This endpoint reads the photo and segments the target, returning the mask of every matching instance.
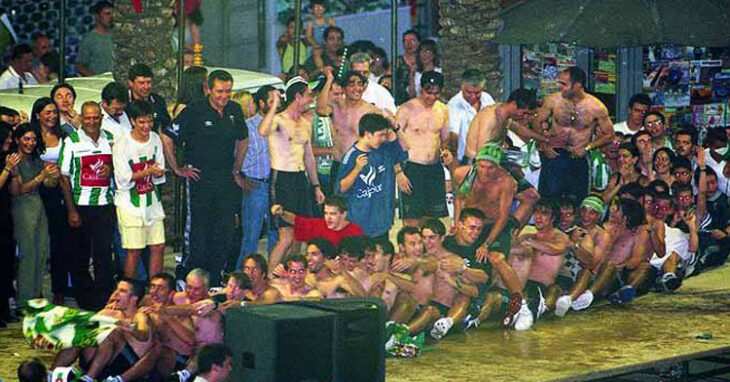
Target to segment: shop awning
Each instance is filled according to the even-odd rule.
[[[694,46],[713,47],[721,47],[730,46],[730,0],[527,0],[503,10],[502,16],[504,26],[502,32],[497,38],[495,42],[503,44],[522,44],[562,42],[589,47],[628,47],[666,43]]]

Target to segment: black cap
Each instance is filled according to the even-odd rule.
[[[423,89],[427,86],[437,86],[441,89],[443,87],[444,79],[442,74],[438,72],[434,71],[428,71],[423,73],[420,80],[420,84]]]

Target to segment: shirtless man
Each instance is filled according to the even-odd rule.
[[[336,249],[331,242],[323,238],[316,238],[311,240],[307,243],[306,250],[307,267],[309,271],[307,283],[313,285],[317,282],[328,278],[331,276],[328,269],[325,265],[326,260],[333,260],[337,257]]]
[[[387,311],[390,312],[395,304],[395,300],[399,292],[398,287],[385,277],[390,270],[392,261],[395,254],[395,250],[391,242],[386,239],[382,238],[374,240],[368,240],[365,247],[365,257],[363,261],[364,268],[368,273],[368,277],[359,280],[363,287],[367,290],[368,296],[381,298],[385,303]]]
[[[169,314],[180,315],[190,317],[194,325],[196,340],[196,350],[207,344],[218,343],[223,343],[224,325],[220,311],[212,311],[201,314],[193,309],[185,309],[186,307],[197,304],[210,298],[209,291],[209,277],[208,272],[200,268],[197,268],[190,271],[186,278],[186,282],[185,291],[176,293],[173,298],[174,305],[164,309]],[[183,382],[189,379],[191,375],[197,371],[197,364],[191,360],[183,370],[176,371],[173,375],[177,377],[177,380]]]
[[[397,234],[397,240],[400,252],[395,256],[387,279],[395,284],[400,291],[390,315],[389,320],[399,323],[406,323],[414,314],[420,308],[427,306],[433,294],[433,287],[438,263],[432,255],[425,254],[420,228],[405,225]],[[410,331],[413,335],[418,332]]]
[[[477,113],[469,128],[465,153],[466,163],[470,165],[479,150],[486,142],[498,142],[503,148],[508,131],[513,131],[525,141],[533,139],[539,142],[547,143],[547,138],[523,125],[533,112],[536,107],[535,92],[520,88],[511,93],[506,103],[500,103],[487,106]],[[514,177],[518,185],[516,198],[520,203],[514,215],[522,225],[526,224],[530,217],[535,204],[540,197],[537,191],[524,177],[521,170],[513,164],[503,160],[500,165]],[[456,210],[454,216],[459,216]]]
[[[570,237],[574,244],[571,257],[566,259],[566,263],[558,277],[558,284],[565,290],[569,290],[568,294],[558,298],[554,312],[559,317],[564,316],[570,308],[572,301],[576,299],[587,290],[589,284],[599,272],[612,243],[613,239],[599,224],[605,208],[602,198],[595,195],[590,195],[583,200],[580,206],[580,221],[578,226],[569,232],[564,230]]]
[[[346,237],[341,240],[338,246],[337,257],[325,260],[322,268],[320,271],[320,277],[315,277],[308,268],[306,284],[318,290],[324,298],[364,297],[367,293],[358,280],[368,273],[358,265],[364,254],[365,241],[364,237]],[[307,267],[310,263],[309,258],[307,260]]]
[[[434,256],[439,263],[438,269],[435,274],[433,293],[428,305],[423,308],[418,315],[408,323],[411,333],[414,334],[429,328],[433,324],[430,334],[433,339],[439,340],[448,333],[454,322],[463,320],[466,315],[466,309],[470,298],[477,297],[479,291],[475,284],[465,277],[464,273],[468,268],[461,257],[443,248],[443,242],[446,236],[446,228],[439,220],[429,219],[423,224],[422,233],[427,253]],[[456,306],[460,307],[458,311],[451,310]],[[479,270],[471,270],[471,272],[484,272]],[[453,262],[457,267],[450,266]]]
[[[556,199],[564,195],[573,195],[579,200],[583,200],[588,194],[590,185],[589,166],[586,153],[592,149],[599,148],[612,141],[614,137],[613,127],[606,108],[600,100],[584,91],[586,79],[585,71],[577,67],[570,67],[560,73],[558,79],[561,91],[546,97],[536,119],[536,124],[549,137],[549,143],[540,145],[543,154],[539,186],[541,197]],[[552,116],[552,126],[547,122]]]
[[[270,193],[271,197],[270,203],[282,205],[284,209],[297,215],[309,217],[313,216],[312,205],[312,197],[319,205],[325,200],[317,178],[316,163],[311,145],[312,122],[308,110],[313,100],[312,93],[307,82],[300,77],[296,77],[287,82],[286,95],[286,103],[283,111],[277,114],[279,103],[279,93],[274,93],[273,104],[259,126],[259,133],[264,137],[268,137],[271,159]],[[270,265],[272,269],[280,262],[283,256],[292,250],[294,242],[294,234],[292,226],[278,219],[278,228],[279,240],[271,252]]]
[[[546,199],[541,199],[536,206],[534,214],[534,221],[537,232],[533,234],[523,234],[516,240],[515,247],[524,246],[532,249],[533,253],[530,270],[524,292],[534,301],[538,301],[536,316],[538,318],[546,311],[553,311],[561,288],[555,283],[558,272],[562,266],[567,250],[574,245],[568,236],[556,227],[560,219],[560,213],[556,204]],[[543,294],[546,295],[543,302]]]
[[[147,314],[157,335],[156,339],[163,347],[157,360],[157,371],[162,375],[169,375],[175,370],[183,369],[187,364],[188,359],[194,354],[196,342],[196,335],[193,321],[188,317],[168,314],[166,309],[173,304],[173,298],[175,294],[175,280],[173,276],[166,273],[159,273],[152,276],[150,283],[148,304],[139,310]]]
[[[617,280],[621,287],[612,297],[616,302],[627,303],[631,301],[636,294],[637,289],[644,287],[645,282],[650,276],[651,267],[648,261],[649,245],[649,234],[644,226],[645,222],[644,211],[638,201],[627,199],[619,199],[618,203],[611,206],[609,219],[604,228],[613,241],[606,255],[605,264],[588,290],[575,299],[571,305],[573,310],[583,310],[590,306],[596,296],[601,296],[612,287],[613,282]]]
[[[471,166],[460,166],[452,171],[452,178],[456,184],[457,194],[455,201],[456,209],[475,208],[480,210],[485,217],[483,230],[488,233],[484,242],[477,250],[475,259],[480,263],[489,262],[499,275],[503,284],[511,295],[510,299],[517,302],[509,304],[511,308],[505,322],[513,323],[519,319],[524,321],[519,327],[528,327],[527,322],[532,322],[532,316],[522,295],[523,286],[516,273],[507,261],[511,246],[512,232],[519,224],[515,218],[510,215],[510,209],[517,186],[516,182],[513,177],[499,166],[501,158],[501,150],[497,142],[487,142],[479,151],[475,157],[475,164]],[[447,153],[445,162],[450,164],[454,162]]]
[[[305,256],[294,254],[288,256],[284,263],[288,274],[288,278],[275,280],[272,284],[280,293],[282,301],[317,300],[322,298],[322,294],[316,289],[306,284],[307,266],[307,262]]]
[[[154,367],[154,362],[143,364],[139,361],[153,351],[154,344],[148,316],[138,311],[138,305],[144,295],[144,287],[132,279],[122,278],[118,283],[116,289],[111,295],[105,308],[98,314],[121,320],[118,327],[102,342],[98,348],[90,348],[84,349],[74,348],[61,351],[53,362],[52,370],[60,366],[70,366],[81,354],[89,367],[84,377],[93,379],[111,375],[131,380],[142,377],[151,371]]]
[[[396,168],[396,181],[401,192],[403,204],[400,210],[404,225],[417,226],[420,220],[428,217],[437,218],[448,216],[445,195],[444,169],[439,159],[444,151],[448,151],[448,106],[437,99],[443,87],[443,76],[434,70],[423,73],[421,81],[423,92],[418,96],[401,105],[396,113],[396,123],[399,129],[403,129],[408,149],[409,160],[405,164],[402,172]]]
[[[257,304],[272,304],[281,301],[281,296],[278,290],[269,284],[267,263],[265,258],[262,255],[255,253],[245,256],[243,263],[243,271],[251,280],[254,299],[252,303]]]
[[[358,72],[348,71],[339,83],[344,90],[345,99],[331,98],[332,85],[335,80],[332,67],[325,67],[326,82],[317,99],[317,115],[332,115],[333,141],[332,154],[333,160],[331,174],[337,174],[343,156],[358,139],[358,125],[361,117],[366,114],[371,113],[383,114],[381,110],[369,103],[362,100],[361,97],[368,79]]]

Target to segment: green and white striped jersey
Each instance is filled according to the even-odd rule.
[[[63,140],[59,162],[62,174],[69,177],[74,203],[80,206],[102,206],[112,204],[113,196],[110,188],[111,176],[105,178],[99,175],[103,165],[112,166],[112,152],[110,143],[113,139],[112,134],[102,129],[97,141],[92,140],[82,129],[78,129]]]
[[[117,207],[123,209],[129,214],[140,217],[149,225],[165,216],[161,200],[160,185],[165,182],[165,176],[157,177],[150,176],[136,181],[132,181],[133,174],[142,171],[155,164],[160,168],[165,169],[165,163],[161,139],[155,132],[151,132],[148,141],[143,143],[133,139],[130,132],[126,132],[120,137],[116,137],[113,152],[114,174],[116,187],[114,200]]]

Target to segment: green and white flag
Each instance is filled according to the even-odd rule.
[[[51,304],[45,299],[34,299],[28,301],[27,306],[21,307],[25,312],[23,323],[23,334],[26,340],[33,347],[57,352],[61,350],[76,347],[86,348],[98,346],[117,326],[117,320],[113,318],[86,311]]]

